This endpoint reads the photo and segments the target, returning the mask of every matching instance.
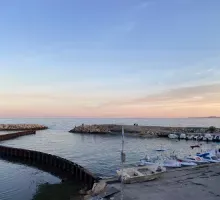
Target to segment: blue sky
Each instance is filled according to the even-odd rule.
[[[211,0],[100,0],[9,0],[0,2],[0,83],[0,116],[91,116],[106,117],[111,116],[134,117],[176,117],[214,115],[220,115],[220,11],[220,1]]]

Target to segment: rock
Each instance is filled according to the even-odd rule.
[[[86,195],[86,197],[85,195],[83,199],[85,200],[89,200],[93,197],[90,195]]]
[[[92,195],[94,195],[94,196],[99,194],[104,191],[107,185],[105,181],[101,181],[97,183],[94,183],[92,190]]]
[[[92,190],[88,190],[86,193],[88,194],[86,195],[91,195],[92,194]]]

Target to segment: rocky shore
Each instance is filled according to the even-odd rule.
[[[35,124],[0,124],[0,131],[12,131],[27,130],[42,130],[47,129],[49,128],[43,125]]]
[[[171,133],[202,134],[208,133],[211,132],[220,133],[220,128],[215,128],[214,131],[208,127],[172,127],[152,126],[140,126],[136,124],[132,125],[124,125],[125,135],[133,136],[148,137],[166,137]],[[122,125],[109,124],[95,125],[97,124],[92,125],[88,125],[82,124],[82,125],[74,127],[73,129],[68,132],[74,133],[95,134],[117,134],[121,133],[121,129]]]

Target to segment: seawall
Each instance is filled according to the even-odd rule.
[[[22,132],[11,133],[9,134],[0,135],[0,141],[10,140],[13,139],[23,136],[29,135],[36,134],[36,131],[24,131]]]
[[[92,188],[94,183],[99,181],[99,178],[94,175],[84,168],[76,163],[60,157],[46,153],[40,152],[41,151],[36,151],[24,149],[11,147],[0,145],[0,157],[3,159],[8,160],[13,162],[17,162],[27,164],[36,167],[52,174],[62,179],[63,180],[76,180],[85,185],[88,189]],[[21,136],[34,134],[37,132],[33,131],[22,131],[24,132],[19,132],[11,134],[0,135],[0,141],[2,141],[17,138]]]

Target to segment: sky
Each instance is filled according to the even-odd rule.
[[[0,117],[133,117],[166,118],[216,116],[220,116],[220,1],[214,0],[98,0],[2,0],[0,5]]]

